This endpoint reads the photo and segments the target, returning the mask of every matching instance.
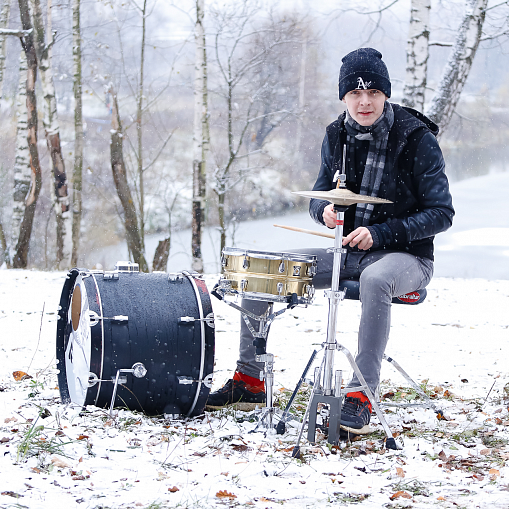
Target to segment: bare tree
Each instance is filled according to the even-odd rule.
[[[56,95],[53,77],[51,58],[52,47],[54,43],[54,35],[51,26],[51,0],[48,5],[47,17],[49,30],[46,35],[40,0],[30,0],[35,37],[34,42],[41,79],[44,101],[44,110],[43,123],[45,130],[46,141],[52,164],[54,179],[53,191],[55,200],[57,250],[56,254],[57,268],[69,268],[71,264],[72,238],[71,233],[72,225],[67,188],[67,179],[60,141],[60,129],[58,120]]]
[[[143,251],[136,211],[127,179],[126,167],[124,162],[123,149],[123,131],[119,113],[117,95],[111,86],[110,91],[112,98],[112,121],[110,153],[113,176],[118,195],[122,204],[124,215],[123,219],[125,228],[128,248],[133,257],[134,261],[139,264],[140,270],[147,273],[149,270]]]
[[[36,94],[35,88],[37,76],[37,61],[29,9],[28,0],[18,0],[19,4],[22,27],[28,34],[21,39],[27,60],[27,72],[26,89],[28,120],[27,125],[27,136],[30,159],[31,177],[31,184],[30,189],[26,197],[24,213],[12,263],[14,268],[26,268],[36,206],[42,183],[41,169],[37,145],[37,130],[38,124]]]
[[[297,24],[294,20],[275,19],[270,12],[265,23],[261,23],[258,17],[258,9],[245,0],[234,5],[223,6],[221,10],[214,10],[213,15],[216,25],[214,37],[214,46],[216,73],[220,80],[214,92],[224,100],[220,116],[226,120],[222,126],[226,142],[221,150],[219,142],[214,148],[216,167],[213,174],[214,180],[212,186],[218,198],[218,212],[221,253],[226,244],[227,220],[226,222],[225,198],[236,185],[243,180],[246,174],[254,169],[250,157],[259,153],[268,135],[290,111],[273,108],[277,105],[270,101],[262,100],[269,87],[268,83],[271,77],[264,74],[264,68],[268,60],[268,56],[278,47],[292,40]],[[249,150],[246,138],[252,127],[258,122],[262,122],[262,129],[258,128],[260,138],[256,150]],[[273,125],[262,121],[274,116],[280,119]],[[241,168],[238,163],[243,158],[248,164]]]
[[[5,67],[6,53],[6,34],[2,33],[0,36],[0,98],[2,98],[2,94],[3,88]],[[8,25],[10,12],[10,8],[11,0],[4,0],[2,6],[0,13],[0,29],[6,29]]]
[[[27,64],[26,55],[23,50],[20,55],[19,66],[19,79],[18,92],[16,98],[16,116],[17,120],[16,137],[16,147],[14,167],[14,178],[13,201],[11,228],[11,251],[10,255],[7,259],[8,266],[11,266],[15,254],[14,249],[18,241],[20,234],[21,223],[25,214],[25,202],[30,190],[31,180],[30,155],[28,147],[27,134],[27,99],[26,95],[27,75]]]
[[[482,31],[486,13],[487,0],[466,0],[466,6],[465,13],[459,27],[455,42],[444,70],[439,87],[432,100],[427,113],[430,118],[441,127],[442,131],[446,129],[455,110],[465,83],[469,73],[482,36]]]
[[[74,114],[75,140],[74,151],[73,190],[72,225],[72,248],[71,265],[75,267],[78,265],[82,211],[82,180],[83,158],[83,146],[84,142],[83,133],[82,102],[82,62],[81,39],[81,17],[80,13],[81,5],[81,0],[73,0],[72,9],[73,20],[72,25],[73,47],[73,76]]]
[[[431,0],[412,0],[408,41],[406,54],[407,64],[402,103],[406,106],[418,109],[421,112],[424,108],[425,95],[427,80],[427,66],[429,55],[429,36],[430,32],[429,23],[431,4]]]
[[[192,269],[203,273],[203,262],[201,249],[202,239],[202,229],[205,217],[206,177],[206,160],[209,143],[208,104],[207,69],[207,61],[205,32],[203,24],[204,16],[204,0],[196,0],[195,49],[194,110],[193,164],[193,202],[192,207],[193,211],[192,224]]]

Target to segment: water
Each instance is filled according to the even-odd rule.
[[[492,171],[487,175],[450,183],[456,215],[452,229],[438,235],[435,240],[435,276],[446,277],[499,279],[509,279],[509,173]],[[277,228],[272,224],[281,224],[325,232],[330,230],[313,222],[306,211],[277,217],[261,219],[239,223],[234,234],[234,241],[230,237],[226,245],[249,249],[276,252],[281,251],[290,252],[294,249],[308,247],[332,247],[333,240]],[[168,271],[177,272],[191,269],[190,247],[191,243],[191,230],[184,230],[173,234]],[[220,273],[219,233],[216,228],[210,227],[205,230],[203,244],[205,273]],[[127,250],[125,244],[105,248],[89,255],[86,262],[89,268],[99,263],[106,269],[113,269],[115,261],[127,259]],[[163,235],[151,235],[145,240],[150,259]]]

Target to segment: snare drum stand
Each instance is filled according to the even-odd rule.
[[[227,286],[217,285],[211,293],[227,304],[241,312],[241,315],[254,339],[253,344],[256,349],[255,361],[264,363],[264,370],[260,372],[260,379],[265,380],[266,398],[266,406],[261,411],[258,423],[253,432],[256,432],[263,423],[268,433],[276,433],[273,421],[275,410],[273,404],[274,368],[274,355],[266,352],[266,347],[267,337],[270,326],[275,318],[297,305],[295,298],[291,298],[287,307],[275,312],[273,310],[274,304],[275,303],[261,298],[255,300],[261,300],[268,303],[268,310],[262,315],[256,315],[242,307],[225,299],[226,295],[239,295]],[[249,317],[259,323],[257,332],[251,323]]]
[[[374,397],[350,352],[336,340],[337,315],[339,303],[344,299],[345,291],[339,290],[341,255],[345,251],[342,246],[344,214],[348,206],[340,205],[334,205],[336,216],[335,239],[334,248],[329,249],[328,252],[333,252],[333,266],[331,290],[325,291],[329,302],[328,324],[326,341],[323,345],[325,351],[320,367],[315,369],[315,378],[312,393],[301,426],[297,442],[292,455],[297,458],[300,454],[299,445],[308,416],[309,416],[308,433],[308,441],[314,443],[318,419],[325,415],[327,422],[328,428],[328,443],[337,444],[340,438],[340,423],[341,411],[344,395],[348,392],[363,391],[367,396],[387,435],[386,445],[387,449],[399,449],[390,429]],[[361,384],[356,387],[342,388],[342,370],[337,370],[334,375],[334,354],[337,349],[345,355]],[[328,406],[328,411],[324,412],[319,407]]]

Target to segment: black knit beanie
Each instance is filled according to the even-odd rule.
[[[356,89],[374,89],[382,91],[387,97],[391,97],[391,84],[389,74],[386,66],[382,59],[382,54],[378,51],[372,48],[361,48],[348,54],[343,58],[339,76],[339,96],[340,100],[350,91]]]

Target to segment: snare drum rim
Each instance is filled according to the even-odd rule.
[[[284,260],[296,262],[316,264],[317,259],[317,255],[306,255],[298,253],[284,252],[280,252],[260,251],[229,247],[225,247],[222,252],[223,256],[245,256],[256,259],[277,260]]]

